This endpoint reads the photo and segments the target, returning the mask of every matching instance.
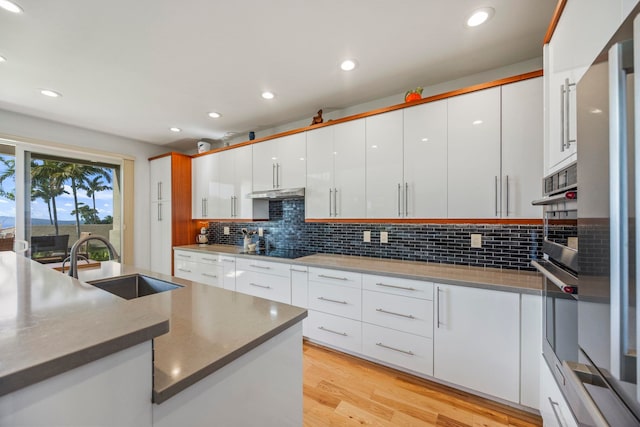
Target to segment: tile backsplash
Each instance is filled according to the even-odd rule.
[[[530,260],[541,258],[543,225],[459,224],[413,224],[339,223],[305,223],[304,218],[304,200],[278,200],[269,202],[270,221],[244,223],[224,222],[210,222],[209,227],[209,239],[211,243],[242,245],[241,228],[256,230],[260,227],[264,229],[264,237],[253,239],[263,249],[268,243],[269,247],[308,250],[319,253],[327,253],[432,262],[486,267],[531,270]],[[482,248],[471,248],[471,234],[482,234]],[[383,230],[388,233],[388,244],[380,244],[380,234]],[[371,243],[363,242],[363,231],[371,231]],[[224,235],[224,227],[229,227],[230,235]]]

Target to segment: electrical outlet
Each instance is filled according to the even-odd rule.
[[[381,231],[380,234],[380,243],[384,244],[388,243],[388,232],[384,231]]]
[[[258,235],[259,237],[263,237],[264,233],[264,232],[263,228],[259,227],[258,230]]]
[[[371,231],[364,231],[363,234],[363,242],[367,242],[367,243],[371,242]]]
[[[474,248],[482,248],[482,235],[480,234],[471,234],[471,247]]]
[[[223,230],[224,235],[229,235],[230,233],[230,228],[226,226],[225,226]]]

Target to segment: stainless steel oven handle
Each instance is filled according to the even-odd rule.
[[[566,427],[566,424],[562,422],[562,418],[560,416],[558,412],[559,407],[559,403],[552,400],[549,396],[548,399],[555,417],[559,426],[562,427]],[[557,407],[558,409],[555,408]]]
[[[564,292],[565,287],[572,287],[573,285],[568,284],[564,282],[559,278],[547,269],[542,265],[536,261],[531,261],[531,265],[533,266],[541,273],[550,281],[560,288]]]
[[[566,127],[565,120],[565,84],[563,83],[560,87],[560,101],[561,105],[560,112],[561,134],[560,143],[561,141],[561,152],[564,152],[565,148],[565,131]]]

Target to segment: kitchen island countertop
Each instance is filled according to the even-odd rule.
[[[278,258],[244,253],[241,246],[212,244],[203,246],[196,245],[177,246],[173,249],[224,254],[284,263],[357,272],[367,274],[378,274],[395,277],[419,280],[433,281],[439,283],[521,293],[540,295],[542,287],[542,275],[533,271],[523,271],[506,269],[488,268],[438,263],[342,255],[320,253],[295,259]]]

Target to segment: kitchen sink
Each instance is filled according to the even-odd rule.
[[[134,275],[122,276],[86,282],[94,286],[109,292],[115,295],[128,300],[167,291],[183,287],[176,284],[140,274],[132,274]]]

